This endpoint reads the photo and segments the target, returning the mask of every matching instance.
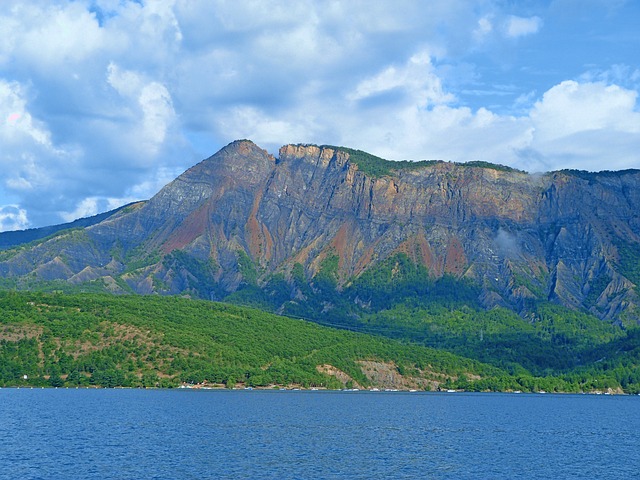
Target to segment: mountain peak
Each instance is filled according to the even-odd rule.
[[[262,182],[275,166],[276,158],[250,140],[237,140],[227,145],[215,154],[192,167],[175,180],[190,183],[209,183],[214,182],[219,183],[223,178],[234,184],[243,184],[254,185]]]
[[[265,150],[261,148],[252,141],[247,139],[240,139],[232,142],[222,148],[218,154],[245,155],[250,156],[258,154],[259,155],[263,155],[275,162],[275,158]]]

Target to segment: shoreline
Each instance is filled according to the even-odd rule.
[[[5,386],[0,389],[15,390],[169,390],[187,390],[229,392],[253,391],[272,392],[306,392],[359,393],[410,393],[433,394],[500,394],[523,395],[580,395],[603,396],[640,396],[640,393],[633,393],[600,391],[578,392],[514,391],[509,390],[503,391],[489,391],[455,390],[451,389],[445,390],[388,389],[380,389],[375,387],[360,389],[356,388],[352,389],[331,389],[324,387],[314,387],[310,388],[287,386],[238,387],[228,388],[223,385],[192,385],[184,384],[177,387],[126,387],[118,386],[114,387],[92,386],[63,386],[59,387],[47,386]]]

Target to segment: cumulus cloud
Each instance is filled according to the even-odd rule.
[[[113,210],[126,204],[131,203],[142,198],[146,198],[149,193],[145,187],[142,187],[144,191],[138,193],[144,195],[141,197],[136,195],[128,197],[115,198],[99,197],[88,197],[84,198],[77,204],[73,210],[69,211],[62,211],[58,212],[61,219],[65,222],[71,222],[77,219],[93,216],[102,212]],[[166,182],[161,185],[153,184],[154,193],[168,182]]]
[[[19,2],[7,0],[3,3],[3,12],[9,9],[10,15],[0,15],[0,31],[3,41],[0,47],[0,61],[7,62],[18,57],[21,64],[26,64],[40,72],[52,74],[60,73],[60,65],[77,64],[84,61],[96,51],[104,47],[108,40],[99,27],[94,15],[89,12],[81,2],[74,2],[58,5],[54,2]]]
[[[443,159],[455,161],[484,160],[511,165],[532,172],[566,168],[597,170],[608,168],[637,168],[639,164],[637,153],[640,149],[640,115],[637,111],[637,92],[613,85],[567,81],[554,86],[520,116],[500,115],[482,107],[475,112],[469,108],[442,103],[425,109],[419,93],[404,102],[394,102],[393,106],[376,104],[368,105],[365,116],[354,101],[345,101],[339,105],[314,104],[310,110],[303,108],[289,110],[287,122],[283,122],[263,111],[244,110],[235,123],[246,126],[245,135],[254,132],[265,144],[274,145],[293,131],[295,139],[304,134],[308,141],[346,145],[367,150],[384,157],[395,159]],[[384,90],[379,86],[403,88],[393,75],[389,75],[384,81],[360,84],[368,87],[350,93],[347,100],[360,99]],[[440,98],[447,99],[446,91]],[[603,164],[603,158],[612,163]]]
[[[4,146],[19,144],[23,142],[32,142],[47,147],[51,147],[50,135],[41,122],[36,121],[27,109],[24,88],[17,82],[10,82],[0,79],[0,117],[3,121],[0,124],[0,136]]]
[[[7,205],[3,206],[0,206],[0,232],[12,230],[22,230],[28,228],[29,223],[26,210],[20,208],[16,205]]]
[[[419,107],[424,108],[435,105],[451,102],[455,99],[453,95],[444,91],[440,79],[434,72],[429,53],[421,52],[412,56],[406,64],[400,67],[392,66],[387,67],[381,72],[360,82],[355,89],[347,98],[353,101],[357,101],[379,96],[398,90],[401,90],[408,95],[408,100]]]
[[[633,133],[640,133],[640,113],[634,111],[637,99],[637,92],[624,89],[616,85],[608,85],[601,83],[579,83],[575,81],[565,81],[549,89],[534,106],[531,116],[536,124],[538,135],[544,140],[567,136],[580,131],[590,131],[608,129]]]
[[[95,215],[100,212],[99,208],[99,204],[101,199],[96,197],[89,197],[81,200],[80,202],[74,210],[70,212],[61,212],[61,216],[65,222],[70,222],[76,219],[81,218],[87,217]]]
[[[46,123],[34,117],[31,112],[27,100],[27,89],[18,82],[10,82],[0,79],[0,140],[2,147],[0,154],[0,164],[3,173],[0,186],[0,194],[4,193],[19,197],[24,195],[30,198],[36,189],[46,189],[51,183],[51,175],[46,171],[51,168],[59,172],[61,165],[71,160],[74,154],[73,150],[62,145],[55,145],[52,140],[51,135]]]
[[[135,138],[130,143],[137,144],[148,155],[156,155],[166,138],[168,129],[174,124],[175,114],[170,93],[164,85],[158,82],[145,80],[142,74],[123,70],[111,62],[108,67],[107,81],[122,97],[136,103],[129,103],[130,117],[139,126],[128,133]],[[134,104],[136,108],[131,109]]]
[[[315,137],[318,133],[312,122],[303,118],[296,113],[294,118],[288,119],[279,119],[260,109],[245,105],[230,108],[225,115],[220,116],[218,128],[230,138],[249,138],[261,145],[275,150],[282,143],[300,143],[295,139]]]
[[[549,89],[533,107],[529,116],[531,120],[533,135],[529,148],[537,152],[538,168],[543,170],[560,162],[564,168],[577,168],[595,170],[599,170],[612,166],[603,162],[604,158],[621,168],[639,167],[637,153],[640,148],[640,114],[637,110],[638,93],[615,85],[608,85],[604,83],[581,83],[574,81],[565,81]]]

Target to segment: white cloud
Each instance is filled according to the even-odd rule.
[[[59,211],[58,213],[63,222],[70,222],[82,218],[90,217],[105,211],[109,211],[136,200],[139,198],[108,198],[96,196],[90,196],[80,200],[73,210],[69,211]]]
[[[349,2],[218,0],[3,0],[0,4],[0,169],[0,205],[17,205],[35,225],[69,219],[149,196],[179,173],[233,139],[250,138],[273,152],[280,144],[304,142],[343,144],[394,159],[438,158],[459,161],[481,159],[529,169],[638,167],[637,93],[640,88],[640,76],[635,60],[611,66],[596,64],[584,75],[546,76],[543,84],[515,68],[514,55],[523,58],[514,39],[528,36],[531,48],[563,20],[549,15],[563,9],[531,4],[525,10],[514,2],[455,0],[377,2],[354,0]],[[603,155],[612,160],[605,165],[595,159]],[[550,24],[544,31],[542,17]],[[500,90],[500,83],[514,88]]]
[[[514,38],[533,34],[537,33],[542,26],[542,19],[536,16],[527,18],[515,16],[509,16],[506,21],[504,27],[505,34],[507,37]]]
[[[0,64],[7,79],[0,79],[0,154],[0,203],[18,204],[36,225],[68,220],[70,215],[93,211],[92,199],[98,199],[97,208],[104,208],[112,198],[129,200],[129,193],[146,178],[156,176],[150,169],[170,168],[174,171],[182,171],[183,162],[194,162],[197,158],[184,142],[178,129],[179,121],[164,73],[173,67],[176,53],[181,45],[182,35],[174,10],[174,1],[103,1],[89,2],[100,11],[92,13],[87,2],[5,0],[0,5]],[[143,191],[148,196],[155,192]]]
[[[131,71],[124,71],[112,62],[108,65],[107,72],[107,82],[123,96],[129,97],[131,98],[136,97],[143,86],[142,80],[139,74]]]
[[[90,197],[82,199],[82,200],[74,211],[70,212],[62,212],[61,216],[65,222],[70,222],[77,219],[91,216],[95,215],[99,213],[98,206],[99,199],[96,197]]]
[[[0,141],[2,145],[0,152],[0,165],[3,171],[1,188],[17,194],[30,194],[34,189],[47,187],[51,183],[52,175],[49,170],[58,171],[63,162],[69,165],[75,154],[73,148],[54,144],[51,138],[51,133],[46,124],[31,114],[27,100],[27,89],[17,82],[10,82],[0,79]]]
[[[0,206],[0,232],[15,230],[22,230],[28,228],[29,223],[26,210],[20,208],[16,205],[7,205],[3,206]]]
[[[249,138],[261,146],[276,149],[282,144],[289,143],[299,143],[301,138],[317,138],[317,128],[315,114],[305,118],[297,111],[286,120],[277,118],[270,114],[254,107],[248,106],[238,106],[231,108],[219,116],[219,122],[217,126],[227,137],[236,139]]]
[[[614,84],[637,90],[640,86],[640,68],[624,64],[613,64],[610,68],[604,69],[596,69],[590,70],[582,74],[579,78],[581,82],[592,83],[599,83]]]
[[[514,99],[514,105],[520,113],[516,116],[496,113],[487,108],[472,109],[456,104],[456,97],[445,89],[433,69],[430,56],[423,52],[413,56],[404,65],[390,65],[369,77],[361,80],[340,99],[330,102],[309,100],[287,111],[286,120],[271,112],[249,106],[238,107],[220,117],[219,130],[234,138],[251,138],[272,148],[289,141],[300,141],[351,146],[391,159],[442,159],[454,161],[482,160],[510,165],[530,171],[552,170],[563,168],[603,169],[639,167],[637,153],[640,149],[640,114],[636,110],[638,92],[603,83],[565,81],[551,88],[535,102],[535,91]],[[602,158],[609,158],[612,163],[607,165],[602,163]],[[388,102],[385,95],[393,95]]]
[[[452,94],[444,91],[440,79],[434,72],[431,62],[431,56],[426,52],[422,52],[412,56],[406,64],[400,67],[392,66],[387,67],[381,72],[360,82],[352,93],[348,94],[348,99],[354,101],[362,100],[399,89],[408,94],[411,102],[421,108],[452,102],[456,99]]]
[[[123,70],[111,62],[108,67],[107,76],[107,81],[122,97],[136,103],[127,103],[130,118],[138,127],[130,130],[127,135],[130,139],[130,144],[137,146],[147,158],[153,158],[158,152],[167,137],[167,133],[175,121],[175,113],[170,93],[165,86],[158,82],[146,80],[142,74],[136,72]]]
[[[428,54],[422,52],[413,56],[403,65],[388,66],[380,72],[360,81],[352,90],[345,92],[344,99],[337,99],[333,102],[309,101],[287,110],[286,121],[271,113],[246,106],[234,109],[230,115],[224,115],[220,130],[233,137],[251,138],[271,148],[287,141],[299,142],[301,137],[306,142],[343,145],[366,150],[386,158],[397,159],[442,159],[460,161],[473,159],[492,160],[505,163],[515,158],[515,152],[527,146],[531,136],[528,119],[497,115],[483,108],[475,112],[468,108],[454,106],[455,96],[445,90],[434,71]],[[384,95],[402,92],[402,98],[385,101]]]
[[[37,2],[16,2],[8,0],[10,15],[0,15],[0,30],[3,40],[0,47],[0,60],[16,59],[22,64],[27,64],[41,72],[52,74],[59,74],[61,64],[76,64],[86,60],[97,51],[105,47],[107,40],[96,19],[81,2],[70,2],[62,4]],[[7,11],[6,7],[2,10]]]
[[[71,209],[57,212],[61,219],[65,222],[70,222],[77,219],[92,216],[105,211],[109,211],[130,203],[144,199],[149,199],[163,187],[176,178],[183,171],[179,168],[173,168],[159,167],[138,183],[127,187],[124,195],[119,197],[99,196],[87,196],[79,200],[77,204],[73,205]]]
[[[594,170],[639,167],[638,153],[640,149],[640,114],[637,110],[638,92],[625,89],[619,86],[600,83],[581,83],[574,81],[565,81],[549,89],[533,107],[530,116],[534,132],[530,148],[536,151],[540,169],[557,168],[574,168]]]
[[[182,41],[183,35],[177,19],[174,13],[174,9],[176,4],[176,0],[150,0],[145,3],[144,14],[144,20],[142,30],[145,34],[152,37],[161,31],[163,35],[169,35],[169,40],[178,43]]]
[[[110,209],[141,199],[149,199],[163,187],[173,180],[184,171],[181,167],[174,167],[172,168],[163,166],[156,169],[148,175],[143,178],[138,182],[128,188],[123,196],[115,198],[108,198],[109,206]]]
[[[33,118],[27,109],[24,88],[17,82],[10,82],[0,79],[0,137],[5,147],[9,144],[14,144],[28,141],[36,143],[46,147],[51,147],[50,134],[42,124]]]
[[[143,113],[143,118],[142,131],[147,144],[155,152],[166,139],[167,131],[173,122],[175,116],[175,112],[173,108],[171,96],[165,86],[157,82],[151,82],[142,88],[138,101]]]
[[[542,140],[549,140],[570,135],[582,131],[610,130],[617,131],[625,131],[631,133],[640,133],[640,113],[634,111],[638,94],[634,91],[624,89],[616,85],[608,85],[601,83],[579,83],[575,81],[565,81],[553,87],[545,93],[540,101],[536,102],[531,113],[531,117],[536,127],[537,136]]]
[[[100,9],[100,14],[103,18],[102,29],[110,40],[114,42],[110,47],[107,62],[113,61],[128,68],[161,70],[176,60],[176,55],[180,54],[183,38],[183,32],[175,13],[178,1],[174,0],[149,0],[141,3],[135,0],[123,0],[106,5],[97,5]],[[200,20],[204,21],[206,16]]]
[[[489,159],[498,163],[508,163],[513,157],[513,151],[525,146],[529,138],[526,119],[496,115],[485,109],[481,109],[474,113],[469,108],[440,105],[430,110],[407,108],[390,115],[382,122],[371,123],[363,119],[361,124],[352,126],[350,138],[346,139],[347,144],[365,145],[373,138],[376,144],[375,153],[390,159],[441,159],[454,161],[485,160]]]

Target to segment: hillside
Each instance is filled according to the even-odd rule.
[[[450,384],[462,375],[491,379],[503,374],[498,369],[446,353],[422,347],[402,345],[386,339],[323,327],[307,322],[272,315],[253,309],[215,303],[176,298],[88,295],[42,294],[6,292],[0,294],[0,383],[6,385],[176,386],[181,383],[205,383],[232,386],[292,386],[340,388],[348,386],[434,389],[444,383]]]
[[[440,388],[462,388],[467,390],[578,391],[606,390],[635,393],[640,391],[640,330],[615,336],[597,348],[600,362],[584,367],[537,376],[520,367],[514,372],[438,350],[353,332],[335,330],[300,320],[280,317],[250,308],[171,297],[48,294],[5,292],[0,294],[0,386],[178,386],[182,383],[232,387],[380,388],[434,390]]]

